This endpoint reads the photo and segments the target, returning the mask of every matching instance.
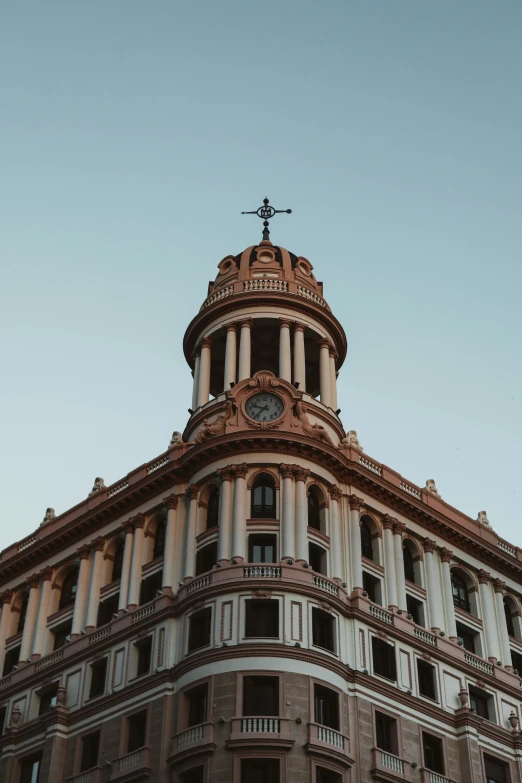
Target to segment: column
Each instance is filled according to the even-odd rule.
[[[323,340],[319,342],[320,354],[319,360],[320,380],[320,401],[328,407],[331,407],[330,384],[330,369],[329,344],[327,340]]]
[[[127,603],[127,608],[136,608],[139,604],[139,600],[142,577],[143,554],[144,540],[144,532],[145,516],[141,513],[129,520],[133,523],[134,531],[132,553]]]
[[[120,582],[119,600],[118,611],[121,612],[125,611],[127,607],[129,589],[131,562],[133,543],[133,536],[134,526],[131,520],[126,520],[121,526],[125,533],[125,542],[122,566],[122,572]]]
[[[340,515],[339,504],[342,497],[342,492],[337,485],[332,485],[329,490],[331,500],[330,505],[330,550],[331,572],[331,577],[337,579],[342,582],[342,568]]]
[[[197,512],[198,508],[197,503],[199,488],[197,484],[193,484],[188,487],[185,493],[188,506],[187,511],[187,519],[185,527],[185,532],[186,536],[185,541],[184,561],[182,581],[193,577],[195,569],[195,553]]]
[[[218,537],[218,562],[228,562],[231,558],[231,542],[232,520],[232,491],[233,473],[232,466],[228,466],[217,471],[221,481],[219,514]]]
[[[398,608],[397,589],[397,583],[395,561],[394,539],[393,530],[393,524],[396,520],[386,513],[383,518],[383,541],[384,549],[385,581],[388,607]]]
[[[201,354],[198,378],[198,408],[204,405],[209,401],[210,387],[211,359],[211,347],[213,341],[209,338],[204,338],[201,342]]]
[[[450,562],[453,556],[453,552],[444,547],[439,551],[441,562],[442,582],[444,603],[446,618],[446,627],[448,636],[452,641],[457,641],[457,636],[455,612],[454,608],[451,578]]]
[[[71,635],[71,639],[78,637],[84,629],[85,623],[85,617],[88,594],[90,568],[91,564],[90,559],[90,548],[87,544],[77,550],[80,560],[80,565],[73,614]]]
[[[295,560],[296,555],[295,546],[295,526],[294,503],[294,485],[293,481],[294,473],[294,465],[281,464],[280,469],[283,486],[283,491],[281,521],[281,559],[288,558]],[[308,561],[308,552],[306,555],[306,561]]]
[[[5,641],[8,637],[11,621],[11,604],[13,596],[13,591],[9,590],[5,590],[0,595],[1,608],[2,610],[0,621],[0,674],[2,671],[5,652]]]
[[[495,594],[495,600],[498,626],[500,635],[499,641],[502,657],[502,662],[505,667],[512,669],[511,651],[509,637],[504,608],[504,594],[506,583],[497,578],[493,580],[493,586]]]
[[[489,584],[491,577],[489,573],[482,569],[478,572],[480,596],[481,598],[483,627],[485,631],[486,653],[484,657],[495,661],[499,660],[501,655],[496,622],[494,603]]]
[[[331,406],[334,411],[337,410],[336,370],[335,361],[335,351],[332,347],[329,350],[330,374],[330,388]]]
[[[51,609],[52,583],[53,569],[49,566],[40,571],[41,582],[40,599],[36,624],[35,634],[33,642],[32,657],[38,658],[42,656],[47,647],[46,638],[49,633],[47,626],[47,620]]]
[[[224,375],[224,391],[230,390],[231,384],[235,384],[236,380],[237,348],[236,324],[230,322],[227,326]]]
[[[235,476],[234,487],[232,525],[232,558],[240,558],[246,561],[246,523],[247,511],[246,504],[247,494],[246,477],[248,467],[246,463],[233,466],[233,471]]]
[[[194,366],[193,383],[192,406],[192,410],[197,410],[199,402],[199,387],[200,365],[200,349],[199,346],[194,354]]]
[[[431,629],[436,632],[443,628],[441,608],[441,589],[439,579],[436,571],[437,565],[434,557],[434,553],[436,546],[436,542],[426,537],[423,542],[425,557],[427,584],[427,595]]]
[[[306,369],[305,356],[304,333],[304,326],[300,324],[295,324],[294,327],[294,382],[299,383],[299,391],[306,391]]]
[[[350,512],[350,535],[352,562],[352,590],[361,589],[363,585],[362,574],[362,554],[360,524],[360,510],[364,502],[363,499],[358,497],[354,493],[348,497]]]
[[[291,358],[290,335],[290,321],[280,318],[280,325],[279,358],[279,377],[284,380],[291,382]]]
[[[100,601],[100,592],[102,584],[103,566],[103,552],[105,541],[104,537],[100,536],[93,540],[91,543],[93,547],[94,557],[89,593],[86,622],[86,630],[94,630],[97,623],[97,614]]]
[[[239,362],[239,367],[238,382],[251,377],[251,329],[252,323],[251,319],[246,319],[240,322],[240,339]]]
[[[38,607],[40,578],[38,574],[34,574],[26,580],[26,584],[29,591],[29,595],[26,615],[21,644],[20,654],[19,658],[21,662],[27,662],[32,651],[32,646]]]
[[[306,492],[306,480],[311,471],[297,466],[294,473],[296,482],[295,489],[295,550],[296,560],[301,561],[308,562],[309,557],[308,550],[308,539],[307,535],[308,519],[308,508]]]
[[[176,523],[178,500],[178,496],[174,493],[163,499],[167,509],[167,516],[163,571],[162,588],[167,588],[176,593],[178,585],[174,578],[174,573],[176,558]]]
[[[398,609],[407,610],[407,603],[405,581],[404,565],[402,537],[406,529],[405,523],[394,520],[393,529],[394,554],[395,566],[395,572],[397,591],[397,603]]]

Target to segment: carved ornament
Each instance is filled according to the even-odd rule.
[[[433,553],[436,547],[436,542],[428,537],[425,537],[422,542],[424,551],[427,553]]]
[[[178,495],[174,494],[174,493],[162,499],[165,505],[169,510],[174,509],[176,509],[178,505],[178,496]]]
[[[491,574],[483,569],[480,569],[478,573],[478,578],[479,584],[488,584],[491,578]]]
[[[349,506],[350,510],[355,510],[360,511],[360,510],[364,504],[364,499],[359,497],[354,494],[348,495]]]
[[[439,552],[441,561],[449,563],[451,560],[453,556],[453,551],[450,550],[445,547],[442,547]]]

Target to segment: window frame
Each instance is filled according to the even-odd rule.
[[[439,775],[446,776],[446,771],[448,767],[447,758],[446,740],[445,736],[435,731],[425,731],[421,725],[419,725],[420,739],[420,750],[422,762],[422,768],[434,772]],[[424,741],[423,736],[425,734],[441,741],[442,757],[442,770],[435,770],[426,766],[426,761],[424,749]]]
[[[258,759],[265,758],[278,759],[280,763],[279,772],[279,783],[286,783],[286,762],[287,753],[260,747],[252,750],[245,749],[234,753],[233,768],[233,781],[230,783],[242,783],[241,778],[241,761],[245,759]]]
[[[284,716],[284,710],[286,690],[286,676],[285,672],[271,671],[265,674],[264,670],[246,670],[236,672],[236,692],[235,715],[238,717],[242,717],[244,697],[244,677],[251,677],[267,676],[275,678],[279,681],[278,689],[279,693],[279,717]]]
[[[337,688],[333,687],[330,683],[317,679],[310,679],[310,715],[314,717],[312,722],[318,725],[323,726],[337,732],[337,733],[344,734],[344,708],[343,692]],[[325,723],[321,723],[317,720],[316,705],[316,688],[318,687],[330,691],[337,696],[337,709],[338,727],[336,728]]]
[[[310,646],[329,653],[338,657],[340,641],[339,636],[339,628],[338,617],[336,614],[328,612],[317,605],[310,605],[310,617],[309,621],[310,635]],[[316,643],[315,639],[314,620],[316,616],[325,618],[328,617],[331,619],[331,623],[333,630],[333,649],[328,648]]]
[[[101,727],[92,731],[88,731],[78,737],[75,758],[74,769],[76,770],[76,774],[80,774],[99,767],[100,755],[102,744],[102,729]],[[85,739],[96,734],[98,735],[98,750],[95,764],[89,767],[84,768],[82,767],[84,744]]]
[[[149,633],[135,640],[134,640],[132,645],[134,650],[135,660],[135,675],[131,679],[133,680],[140,679],[151,674],[153,661],[154,645],[154,633]],[[149,664],[148,670],[140,672],[140,650],[146,647],[146,646],[150,648]]]
[[[400,757],[399,751],[402,747],[402,736],[400,714],[394,714],[380,705],[378,707],[372,703],[372,716],[373,736],[376,748],[392,755]],[[382,749],[377,744],[377,716],[379,713],[395,723],[395,742],[393,751]]]
[[[507,772],[506,779],[506,783],[512,783],[513,779],[512,768],[511,760],[497,756],[493,756],[492,754],[483,750],[481,754],[481,762],[483,771],[483,775],[484,781],[488,782],[493,779],[487,777],[486,768],[486,760],[487,758],[494,762],[504,764]]]
[[[109,667],[109,655],[105,655],[92,661],[89,665],[89,686],[87,700],[99,698],[104,695],[107,689],[107,678]],[[99,666],[105,661],[105,674],[103,688],[101,692],[92,695],[93,675],[94,669]]]
[[[278,537],[276,533],[264,532],[258,531],[260,532],[253,532],[248,534],[248,564],[274,564],[278,562],[277,558],[278,554]],[[253,559],[254,554],[253,550],[255,546],[261,546],[263,553],[268,545],[273,547],[273,560],[268,560],[264,559],[257,561]],[[265,543],[263,544],[257,544],[252,540],[256,538],[272,539],[272,544]]]
[[[278,597],[265,598],[245,597],[243,601],[244,607],[244,619],[242,640],[246,641],[254,639],[262,641],[266,640],[270,642],[281,639],[282,629],[282,619],[281,602]],[[257,635],[247,635],[248,625],[249,621],[248,614],[250,606],[261,605],[265,606],[269,604],[277,606],[277,636]],[[276,610],[271,610],[275,613]]]
[[[43,759],[43,749],[36,752],[33,751],[22,757],[18,759],[18,779],[20,783],[25,783],[23,776],[24,772],[23,765],[28,762],[34,764],[37,760],[39,765],[38,770],[37,779],[37,783],[39,783],[40,779],[42,763]],[[32,779],[32,775],[27,781],[27,783],[31,783]]]
[[[145,744],[139,747],[148,747],[150,738],[151,716],[151,703],[144,705],[125,713],[121,716],[122,724],[122,729],[120,737],[120,750],[118,755],[121,757],[129,754],[135,752],[134,750],[128,750],[129,730],[129,720],[142,713],[146,713]]]
[[[317,769],[322,768],[327,769],[339,775],[340,775],[340,783],[346,783],[346,769],[337,763],[336,765],[335,760],[325,757],[311,757],[311,779],[313,783],[316,783],[317,779]]]
[[[213,603],[199,608],[192,612],[187,616],[186,631],[186,655],[191,654],[200,650],[209,648],[212,644],[214,629],[214,619],[215,613]],[[190,645],[191,639],[191,630],[193,618],[200,614],[203,615],[203,613],[210,613],[210,624],[208,641],[203,644],[194,647]]]
[[[381,677],[388,682],[393,682],[397,683],[398,672],[397,659],[397,649],[395,644],[387,640],[381,638],[373,634],[370,634],[371,644],[371,653],[372,671],[375,676]],[[388,649],[393,651],[393,659],[390,652],[388,660],[393,660],[394,663],[393,667],[395,676],[394,677],[390,677],[377,671],[375,664],[376,659],[375,648],[377,644],[386,645]]]
[[[429,661],[427,661],[422,658],[417,656],[416,659],[416,669],[417,685],[419,697],[427,699],[432,702],[439,703],[440,699],[440,690],[438,680],[438,673],[437,671],[438,667]],[[420,669],[423,668],[427,671],[427,667],[430,667],[432,677],[433,697],[421,691],[421,681],[425,678],[421,677],[421,673]]]
[[[250,519],[255,520],[277,519],[277,484],[272,475],[268,472],[264,471],[260,471],[255,477],[252,483],[250,491]],[[263,486],[262,499],[262,504],[255,504],[255,491],[259,486]],[[269,485],[273,492],[273,504],[267,504],[265,497],[265,490]],[[256,510],[256,505],[259,506],[259,510]],[[261,513],[268,510],[270,513]],[[266,483],[262,484],[264,478]]]
[[[181,690],[179,696],[177,712],[177,734],[190,728],[188,724],[189,720],[189,711],[190,707],[188,699],[189,692],[197,688],[207,685],[207,717],[205,723],[210,721],[211,711],[211,706],[213,702],[213,677],[208,677],[202,678],[190,683]]]

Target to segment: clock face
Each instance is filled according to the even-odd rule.
[[[275,420],[282,415],[284,408],[281,398],[274,394],[261,392],[251,396],[246,403],[246,411],[249,416],[256,421],[263,422],[270,422]]]

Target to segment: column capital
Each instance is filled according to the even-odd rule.
[[[227,332],[232,331],[236,332],[237,328],[237,323],[235,322],[228,322],[230,323],[226,324],[226,328]]]
[[[450,550],[445,547],[441,547],[439,551],[441,561],[449,563],[453,556],[453,551]]]
[[[232,481],[234,476],[234,465],[230,465],[223,468],[221,468],[216,471],[218,476],[222,482],[227,481]]]
[[[189,501],[197,499],[199,492],[199,486],[196,484],[191,484],[187,489],[185,492],[185,495]]]
[[[287,478],[291,478],[291,480],[294,476],[294,465],[281,463],[279,467],[280,467],[280,471],[283,479]]]
[[[317,343],[320,349],[323,348],[330,350],[331,346],[328,340],[326,339],[322,339],[317,341]]]
[[[242,464],[237,464],[233,466],[233,472],[236,478],[245,478],[247,474],[248,470],[248,464],[246,463],[240,463]]]
[[[80,559],[81,560],[85,560],[89,559],[91,551],[90,546],[86,545],[83,545],[77,549],[77,554],[79,555]]]
[[[29,589],[33,589],[38,587],[40,583],[40,574],[38,573],[34,573],[26,579],[26,585]]]
[[[52,567],[48,566],[43,568],[40,572],[40,576],[43,582],[47,581],[51,581],[53,575],[53,571]]]
[[[279,319],[280,328],[289,328],[290,330],[291,325],[291,321],[289,318],[281,317]]]
[[[198,357],[200,357],[201,350],[201,346],[200,345],[196,345],[192,353],[192,357],[194,360]]]
[[[138,513],[138,514],[134,516],[129,519],[129,522],[133,523],[134,530],[135,529],[143,528],[145,523],[145,515],[141,513]]]
[[[130,534],[132,533],[134,529],[134,525],[131,519],[129,519],[123,522],[122,522],[120,526],[125,533],[126,534]]]
[[[360,511],[361,508],[364,504],[364,499],[359,497],[354,494],[348,495],[349,506],[350,510],[356,510]]]
[[[245,318],[238,321],[238,324],[241,329],[244,328],[251,328],[253,319],[251,318]]]
[[[339,501],[341,499],[342,495],[343,494],[341,489],[336,485],[331,485],[328,490],[331,498],[335,501]]]
[[[397,520],[386,513],[383,517],[382,520],[382,524],[384,530],[388,529],[392,530],[394,524]]]
[[[478,578],[479,584],[488,584],[491,578],[491,574],[483,569],[480,569],[478,573]]]
[[[163,503],[164,502],[168,509],[176,509],[178,504],[178,495],[173,493],[172,494],[164,498],[163,499]]]
[[[299,331],[304,332],[305,327],[304,324],[298,322],[294,322],[293,326],[294,330],[294,332]]]
[[[212,338],[206,337],[200,341],[200,347],[202,348],[206,347],[209,348],[212,346],[213,342]]]
[[[0,593],[0,600],[2,604],[10,604],[12,600],[13,596],[13,591],[9,589]]]
[[[330,357],[335,359],[336,357],[336,352],[334,347],[330,345],[329,348],[329,353]]]
[[[397,535],[402,536],[406,530],[406,523],[400,521],[394,518],[393,521],[393,531],[394,535]]]
[[[504,593],[507,584],[498,578],[493,579],[493,585],[495,593]]]
[[[91,541],[91,545],[92,545],[94,551],[103,551],[103,550],[105,543],[105,539],[103,536],[99,536],[97,537]]]
[[[296,481],[305,481],[309,477],[311,472],[310,470],[297,465],[294,468],[294,474]]]
[[[422,542],[423,548],[426,553],[432,553],[435,551],[436,547],[436,542],[428,537],[425,537]]]

